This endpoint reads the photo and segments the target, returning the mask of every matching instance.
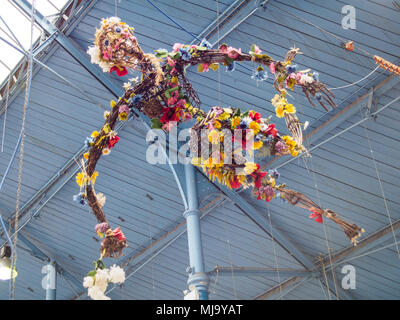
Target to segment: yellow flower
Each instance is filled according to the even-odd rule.
[[[246,175],[248,175],[252,173],[257,170],[258,165],[253,162],[246,162],[245,164],[244,171]]]
[[[111,130],[111,129],[108,123],[102,128],[102,131],[106,134],[108,134]]]
[[[292,156],[295,157],[300,153],[296,150],[292,150],[291,153]]]
[[[92,138],[96,138],[99,134],[99,132],[97,131],[93,131],[91,135]]]
[[[86,159],[86,161],[89,157],[89,152],[87,152],[83,154],[84,159]]]
[[[276,110],[276,115],[278,118],[282,118],[284,115],[284,107],[283,105],[279,105],[278,107],[277,105],[275,112]]]
[[[222,121],[224,120],[227,120],[230,116],[230,114],[226,112],[223,113],[217,118]]]
[[[232,119],[231,124],[231,128],[234,129],[240,124],[241,118],[238,116],[236,116]]]
[[[253,149],[255,150],[259,149],[263,146],[263,142],[261,141],[255,141],[253,145]]]
[[[84,173],[80,172],[76,175],[76,183],[81,187],[85,184],[86,180],[86,175]]]
[[[287,113],[291,114],[296,112],[296,108],[291,104],[287,104],[286,106],[285,104],[285,109],[286,113]]]
[[[284,136],[283,139],[285,143],[289,148],[291,150],[295,148],[297,144],[296,141],[295,142],[291,136]]]
[[[294,86],[296,83],[297,83],[295,79],[294,78],[290,78],[287,83],[287,85],[293,92]]]
[[[260,130],[260,124],[254,121],[252,121],[251,123],[250,121],[249,128],[250,129],[254,130],[254,134],[257,134]]]
[[[175,76],[171,78],[171,83],[176,84],[178,84],[178,78]]]
[[[110,115],[110,111],[105,111],[104,113],[104,117],[106,120],[109,116]]]
[[[219,66],[219,64],[217,63],[213,63],[209,65],[209,68],[213,70],[214,71],[218,70]]]
[[[221,128],[221,123],[218,121],[217,120],[214,124],[214,128],[219,129]]]
[[[283,105],[284,104],[278,104],[276,108],[276,115],[278,118],[282,118],[286,113],[291,114],[296,112],[296,108],[291,104],[287,104]]]
[[[129,120],[128,119],[129,116],[128,113],[124,112],[120,113],[119,112],[119,116],[118,114],[120,120],[123,121]]]
[[[110,107],[113,108],[115,107],[117,103],[113,100],[111,100],[110,103]]]
[[[98,175],[98,173],[96,170],[92,175],[90,179],[92,185],[93,184],[94,184],[96,179]]]
[[[218,144],[220,141],[220,133],[216,130],[212,130],[208,135],[209,142],[211,142],[213,144]]]

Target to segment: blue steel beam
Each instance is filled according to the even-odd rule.
[[[232,276],[233,273],[235,277],[236,276],[240,276],[253,277],[260,276],[277,277],[278,275],[281,277],[300,277],[309,276],[313,275],[318,276],[320,272],[313,272],[302,269],[278,268],[271,268],[249,267],[236,267],[216,266],[212,271],[206,272],[210,276]]]

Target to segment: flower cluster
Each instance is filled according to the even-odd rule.
[[[125,273],[123,269],[118,266],[114,265],[109,268],[105,268],[105,266],[101,259],[93,263],[95,264],[95,269],[89,272],[87,277],[83,278],[83,286],[88,289],[88,295],[91,299],[96,300],[110,300],[110,298],[105,295],[105,292],[109,283],[120,284],[124,283],[125,279]]]
[[[239,109],[229,108],[213,107],[205,118],[197,117],[198,123],[191,129],[200,133],[203,129],[207,134],[204,142],[204,135],[201,137],[197,134],[191,138],[192,153],[195,153],[191,163],[202,168],[212,181],[216,179],[221,183],[233,189],[238,188],[242,186],[247,187],[253,184],[252,178],[258,181],[254,175],[258,175],[258,171],[257,165],[249,161],[241,154],[245,151],[248,155],[252,155],[253,152],[262,148],[268,149],[270,154],[286,153],[288,149],[279,136],[274,124],[270,122],[268,118],[262,118],[261,114],[252,110],[242,113]],[[211,153],[209,149],[209,143],[213,146]]]
[[[85,173],[87,172],[79,172],[76,176],[76,183],[79,185],[77,186],[83,187],[89,184],[94,185],[97,177],[98,176],[98,172],[96,170],[90,177]]]
[[[293,105],[288,102],[285,96],[286,92],[283,90],[280,94],[276,94],[272,100],[271,98],[271,104],[275,107],[276,117],[281,118],[285,116],[285,114],[292,114],[296,113],[296,109]]]

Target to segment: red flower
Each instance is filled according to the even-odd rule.
[[[117,75],[121,77],[122,76],[124,76],[128,74],[128,71],[126,67],[113,66],[110,70],[110,74],[114,71],[116,71]]]
[[[309,209],[312,213],[310,214],[309,218],[313,219],[317,222],[319,223],[323,223],[323,220],[322,215],[319,209],[317,209],[313,207]]]
[[[252,176],[254,180],[254,184],[256,188],[260,188],[261,186],[261,179],[267,175],[267,172],[259,172],[259,167],[258,165],[258,169],[250,175]]]
[[[240,187],[241,185],[241,184],[236,176],[230,181],[230,185],[232,189],[236,189]]]
[[[279,131],[275,128],[275,124],[270,124],[266,130],[263,132],[268,135],[273,135],[275,138],[276,136],[278,132]]]
[[[119,137],[117,136],[112,137],[114,138],[110,138],[107,145],[110,149],[114,147],[117,142],[119,141]]]
[[[249,115],[250,118],[254,121],[258,123],[259,123],[261,118],[261,114],[257,112],[250,112]]]
[[[114,237],[121,241],[126,241],[126,238],[123,233],[120,229],[120,227],[119,227],[113,230],[113,237]]]

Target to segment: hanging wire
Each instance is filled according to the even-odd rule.
[[[309,160],[311,164],[311,170],[313,178],[314,185],[314,189],[317,197],[318,204],[321,208],[321,204],[320,195],[317,183],[314,165],[312,157],[310,155]],[[332,256],[330,244],[328,235],[326,219],[323,219],[323,227],[328,254],[331,266],[333,262],[332,260]],[[336,297],[339,299],[339,296],[335,276],[334,270],[332,267],[332,275],[335,288]],[[303,158],[304,163],[308,173],[310,173],[310,169],[308,168],[307,163],[305,158]],[[329,285],[327,281],[326,280],[326,284],[329,291]],[[324,272],[325,274],[325,270],[324,268]]]
[[[351,87],[363,81],[368,78],[377,71],[380,67],[381,66],[378,66],[367,75],[357,81],[354,82],[347,85],[342,86],[333,88],[328,88],[328,90],[337,90],[346,88]]]
[[[24,146],[25,126],[27,109],[28,101],[29,103],[32,76],[33,54],[33,34],[35,18],[35,0],[32,1],[31,22],[31,36],[29,56],[28,64],[29,64],[28,70],[28,74],[26,82],[25,100],[24,102],[21,135],[20,151],[19,158],[18,179],[17,192],[16,207],[16,211],[14,221],[14,230],[18,229],[19,212],[21,192],[22,180],[22,173],[24,150]],[[14,251],[12,257],[11,271],[15,268],[17,258],[17,251],[16,251],[18,236],[18,231],[14,237]],[[13,300],[15,295],[15,277],[11,279],[10,300]]]
[[[280,277],[278,261],[277,257],[276,246],[275,238],[274,238],[272,225],[271,216],[268,204],[267,207],[269,221],[271,237],[271,240],[273,244],[273,249],[275,261],[275,267],[277,271],[277,276],[279,285],[280,295],[280,300],[282,300],[282,285]]]
[[[344,43],[348,42],[348,40],[341,37],[333,33],[328,31],[321,27],[311,22],[304,18],[298,16],[276,5],[271,2],[270,1],[269,5],[274,7],[287,14],[301,21],[310,25],[327,34]],[[360,48],[356,48],[360,51],[364,53],[369,56],[374,56],[365,50]]]
[[[363,123],[363,126],[368,143],[369,148],[370,150],[372,162],[373,162],[376,174],[379,184],[380,189],[382,196],[384,202],[385,208],[390,225],[398,257],[400,260],[400,253],[396,238],[395,232],[393,226],[392,218],[390,212],[384,190],[379,171],[375,157],[368,131],[367,123]],[[360,112],[362,119],[363,117],[362,111],[360,105]]]
[[[202,40],[195,35],[186,29],[180,24],[167,14],[150,0],[146,0],[146,1],[159,11],[162,14],[175,24],[185,32],[190,35],[194,38],[198,40],[199,41],[201,41]]]

